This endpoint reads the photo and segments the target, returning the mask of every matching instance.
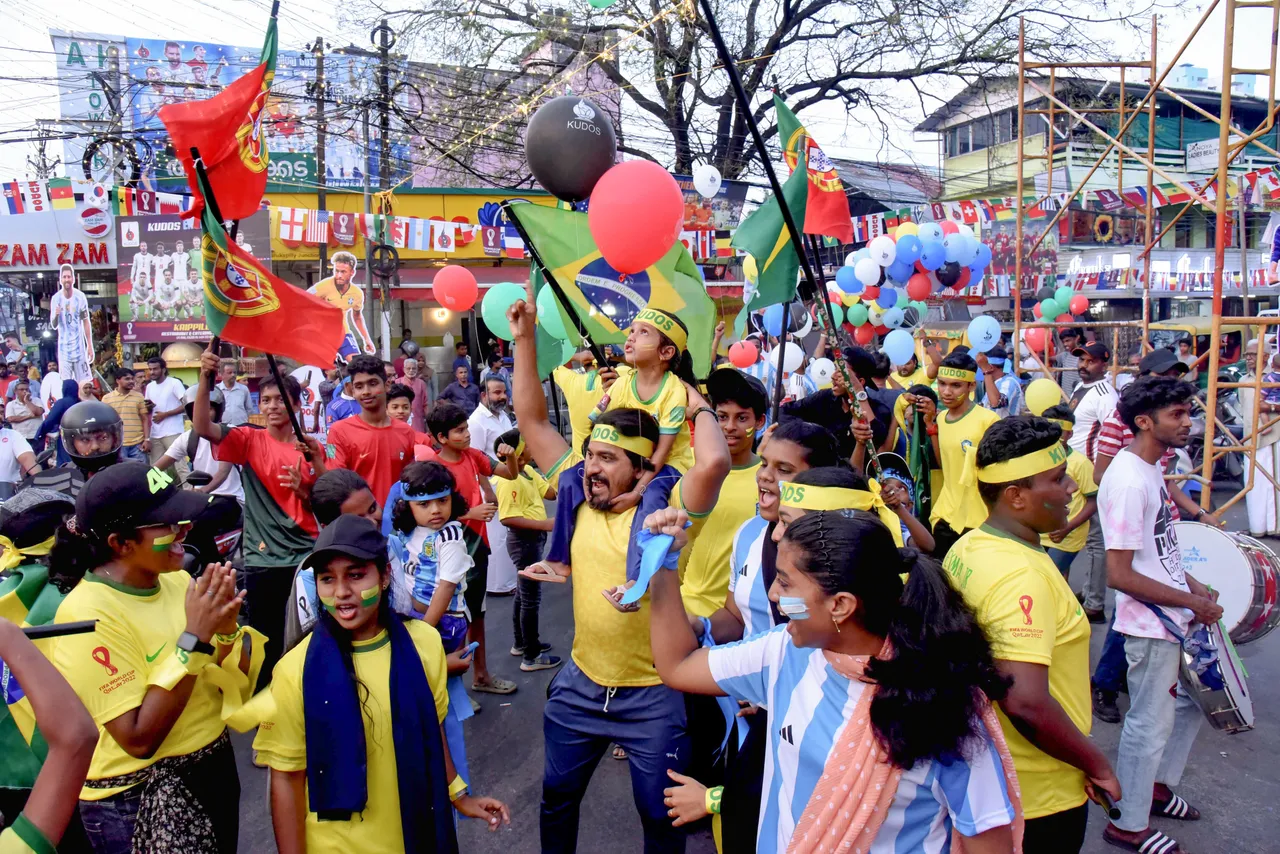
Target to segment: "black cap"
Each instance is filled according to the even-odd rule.
[[[1073,355],[1079,357],[1084,355],[1088,355],[1101,361],[1106,361],[1110,359],[1111,353],[1108,347],[1104,344],[1095,341],[1087,344],[1072,351]]]
[[[1176,355],[1167,349],[1159,348],[1152,351],[1142,358],[1139,364],[1139,374],[1161,375],[1170,370],[1177,369],[1179,374],[1187,373],[1188,367],[1178,359]]]
[[[314,550],[303,562],[303,568],[315,568],[324,565],[333,555],[343,555],[360,560],[385,560],[387,553],[387,541],[372,521],[362,516],[343,514],[321,531]]]
[[[195,491],[181,489],[173,475],[138,461],[129,461],[111,465],[91,477],[80,492],[75,504],[77,529],[82,532],[104,531],[123,522],[136,527],[193,522],[208,509],[211,496]]]
[[[731,366],[715,369],[706,380],[707,395],[713,406],[723,401],[732,400],[762,415],[768,408],[769,395],[762,381]]]

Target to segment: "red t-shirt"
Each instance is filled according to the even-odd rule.
[[[437,462],[446,467],[453,476],[458,490],[470,508],[483,503],[484,499],[479,480],[481,476],[487,478],[493,475],[491,459],[479,450],[469,448],[461,452],[461,458],[453,463],[440,457],[435,448],[418,446],[419,460]],[[486,524],[478,520],[467,520],[462,523],[482,538],[488,544]]]
[[[352,469],[365,479],[379,504],[384,504],[392,486],[399,478],[403,467],[414,459],[415,431],[405,422],[394,420],[387,427],[376,427],[368,424],[358,414],[334,423],[329,429],[327,441],[332,453],[332,467]]]
[[[303,457],[292,443],[274,440],[266,430],[247,426],[239,426],[231,429],[215,447],[214,454],[218,460],[249,467],[255,476],[283,512],[313,537],[318,535],[319,527],[313,515],[294,491],[281,485],[279,479],[283,466],[296,466]],[[302,470],[303,485],[308,488],[316,479],[315,468],[304,463]]]

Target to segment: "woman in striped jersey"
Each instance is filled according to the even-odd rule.
[[[864,511],[811,511],[789,524],[778,546],[776,574],[768,596],[790,622],[737,644],[700,650],[681,607],[676,574],[660,573],[651,584],[651,640],[656,667],[665,684],[685,692],[732,696],[769,710],[768,748],[756,849],[761,854],[855,850],[883,854],[900,851],[994,854],[1020,850],[1021,823],[1016,778],[990,701],[1002,698],[1008,686],[996,669],[986,636],[934,561],[910,549],[899,550],[880,519]],[[685,545],[684,518],[675,510],[651,514],[645,527],[674,537],[673,550]]]

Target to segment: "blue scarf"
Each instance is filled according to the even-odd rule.
[[[344,821],[364,810],[367,802],[367,754],[361,708],[351,662],[345,658],[330,630],[330,619],[324,616],[316,623],[306,655],[303,678],[309,807],[321,821]],[[388,627],[391,648],[390,689],[392,731],[396,761],[402,829],[406,854],[455,854],[458,850],[434,698],[413,640],[398,617]]]

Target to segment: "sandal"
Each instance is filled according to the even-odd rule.
[[[628,755],[623,747],[615,745],[612,751],[612,758],[616,760],[623,761],[627,760]]]
[[[640,603],[636,602],[628,604],[621,604],[620,599],[627,589],[624,585],[612,588],[607,588],[601,591],[605,599],[617,610],[622,613],[634,613],[640,609]]]
[[[472,690],[478,692],[504,695],[514,693],[517,689],[516,683],[496,677],[493,677],[489,683],[481,683],[473,681],[472,686]]]
[[[1142,854],[1185,854],[1177,841],[1158,830],[1153,829],[1139,842],[1131,842],[1112,835],[1110,825],[1103,832],[1103,839],[1109,844]]]
[[[1178,795],[1172,794],[1170,798],[1163,802],[1157,802],[1153,799],[1151,811],[1152,816],[1185,821],[1198,821],[1201,817],[1199,812]]]
[[[527,579],[541,582],[566,583],[569,578],[554,571],[546,561],[539,561],[519,571],[518,575]]]

